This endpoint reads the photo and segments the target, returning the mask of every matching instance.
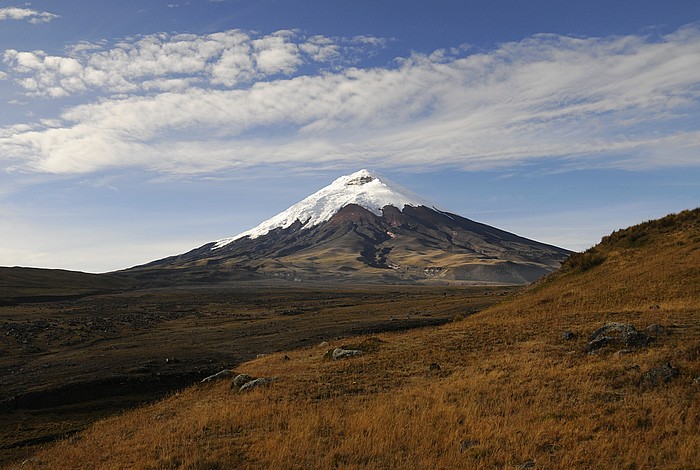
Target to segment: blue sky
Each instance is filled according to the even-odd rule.
[[[700,1],[504,1],[148,0],[111,2],[74,0],[0,3],[0,264],[61,268],[100,272],[130,267],[245,231],[341,176],[365,167],[383,174],[452,212],[542,241],[581,251],[613,230],[700,204]]]

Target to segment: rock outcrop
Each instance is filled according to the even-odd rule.
[[[236,388],[239,392],[243,392],[248,391],[261,386],[266,385],[275,380],[275,377],[263,377],[255,378],[247,374],[239,374],[232,380],[231,388]]]
[[[675,378],[679,376],[680,372],[677,368],[673,367],[669,361],[659,366],[654,367],[646,371],[642,376],[642,385],[645,385],[649,387],[656,387],[665,383],[668,383]]]
[[[335,348],[332,353],[333,360],[337,360],[360,355],[364,354],[364,351],[357,349],[351,349]]]
[[[617,346],[627,348],[636,348],[646,346],[652,341],[652,337],[637,330],[633,325],[616,322],[612,322],[606,324],[592,333],[589,337],[589,341],[587,345],[587,349],[589,353],[595,353],[607,346]]]
[[[212,382],[224,379],[230,377],[235,373],[231,370],[226,369],[219,372],[209,376],[201,380],[201,383],[205,383]]]

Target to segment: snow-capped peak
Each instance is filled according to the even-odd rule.
[[[239,235],[217,241],[212,249],[220,248],[238,239],[245,237],[255,238],[264,235],[277,228],[287,228],[298,220],[303,223],[306,228],[317,225],[328,220],[341,209],[350,204],[357,204],[377,215],[381,215],[383,206],[390,205],[402,210],[405,205],[434,207],[431,203],[424,200],[408,190],[373,172],[364,169],[351,174],[340,177],[330,184],[279,214],[265,221],[256,227]]]

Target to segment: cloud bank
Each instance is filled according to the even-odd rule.
[[[354,166],[419,168],[440,166],[470,169],[494,168],[546,159],[556,159],[577,167],[603,166],[628,168],[700,165],[700,25],[690,25],[669,35],[592,38],[540,35],[501,45],[489,51],[475,51],[465,47],[397,58],[386,66],[361,67],[364,60],[382,47],[385,40],[370,37],[348,38],[308,37],[297,31],[280,31],[266,36],[238,30],[208,35],[151,35],[112,45],[78,43],[64,56],[50,56],[42,52],[4,51],[7,78],[29,97],[48,99],[85,96],[85,104],[69,107],[53,120],[0,129],[0,166],[6,170],[68,174],[136,167],[172,175],[205,174],[260,165],[291,165],[312,168]]]
[[[25,8],[13,7],[6,7],[4,8],[0,8],[0,21],[5,20],[24,20],[34,24],[47,23],[58,17],[58,15]]]

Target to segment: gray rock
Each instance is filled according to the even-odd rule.
[[[260,386],[266,385],[273,381],[275,378],[262,377],[260,378],[254,379],[243,384],[239,389],[240,392],[244,392]]]
[[[656,336],[663,335],[666,331],[665,327],[659,324],[653,324],[649,326],[648,326],[646,330],[649,334]]]
[[[521,470],[535,468],[535,462],[532,460],[527,460],[519,466],[519,469],[523,469]]]
[[[337,360],[341,359],[360,355],[364,354],[364,351],[355,349],[351,349],[335,348],[332,353],[333,360]]]
[[[623,343],[628,347],[643,347],[649,344],[652,340],[652,338],[644,333],[640,332],[636,330],[632,326],[633,330],[623,334],[622,339]]]
[[[697,377],[693,380],[694,384],[699,385],[700,385],[700,376]]]
[[[671,365],[669,361],[664,364],[650,369],[642,375],[642,384],[653,387],[666,383],[679,376],[679,370]]]
[[[612,342],[612,338],[607,337],[603,336],[590,341],[587,345],[587,349],[589,353],[595,353],[599,352],[599,350],[603,348]]]
[[[249,375],[245,374],[238,374],[233,380],[233,384],[236,388],[240,388],[241,387],[245,384],[254,380],[254,378]]]
[[[202,379],[200,383],[206,383],[220,380],[231,376],[235,373],[234,372],[230,370],[223,370],[219,372]]]
[[[595,352],[609,345],[629,347],[639,347],[646,346],[653,339],[644,333],[640,332],[632,325],[616,322],[612,322],[606,324],[592,333],[589,337],[587,348],[589,352]]]
[[[566,332],[562,333],[561,338],[565,341],[569,341],[575,339],[576,337],[575,333],[574,333],[570,331],[564,331]]]

